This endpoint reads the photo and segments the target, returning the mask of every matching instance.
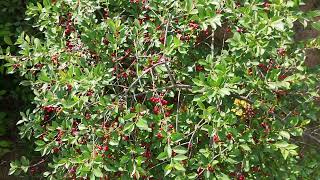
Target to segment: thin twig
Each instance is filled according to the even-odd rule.
[[[167,63],[167,61],[161,61],[155,64],[151,67],[146,70],[132,83],[128,88],[125,93],[125,95],[127,95],[132,87],[146,74],[151,71],[151,70],[157,66]]]
[[[139,96],[147,94],[151,92],[158,92],[164,90],[175,89],[173,88],[180,89],[184,89],[188,90],[192,89],[192,86],[183,84],[175,84],[177,85],[166,86],[168,87],[163,87],[159,88],[146,91],[130,96],[129,97]]]
[[[177,104],[177,108],[176,123],[176,132],[178,132],[178,122],[179,116],[178,118],[179,114],[180,104],[180,99],[181,91],[179,88],[178,97]]]

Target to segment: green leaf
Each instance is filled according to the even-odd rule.
[[[27,172],[29,167],[27,166],[21,166],[21,168],[25,174]]]
[[[284,137],[289,140],[290,138],[290,134],[288,132],[284,131],[280,131],[279,134],[283,137]]]
[[[78,124],[78,129],[81,131],[87,129],[87,128],[84,124],[80,124],[79,126]]]
[[[172,156],[172,149],[170,145],[167,145],[165,148],[166,151],[169,158],[173,157]]]
[[[123,131],[127,133],[128,134],[130,134],[134,129],[134,123],[130,122],[131,123],[127,123],[124,127]]]
[[[8,175],[10,175],[14,174],[17,169],[16,167],[11,167],[9,171]],[[11,166],[11,163],[10,164]]]
[[[73,108],[78,102],[79,101],[68,100],[63,103],[64,108],[69,109]]]
[[[173,167],[172,164],[168,164],[164,169],[165,169],[165,176],[169,175],[172,170]]]
[[[181,44],[181,40],[179,38],[175,37],[174,38],[174,43],[175,47],[179,47]]]
[[[107,23],[109,26],[109,27],[114,34],[116,31],[116,25],[110,18],[109,20],[108,18]]]
[[[186,171],[186,169],[182,166],[183,165],[179,163],[175,163],[174,166],[175,169],[179,171]]]
[[[136,124],[139,129],[144,130],[151,131],[151,128],[148,127],[148,124],[146,120],[142,118],[141,119],[140,118]]]
[[[214,30],[217,29],[217,26],[221,27],[222,25],[221,19],[222,15],[218,14],[219,15],[216,15],[212,18],[208,19],[207,22],[211,25]]]
[[[38,146],[44,146],[46,143],[45,142],[41,140],[37,140],[36,142],[35,140],[35,144]]]
[[[173,159],[177,161],[180,161],[188,159],[188,157],[182,154],[177,154],[179,155],[176,155]]]
[[[205,86],[205,83],[202,81],[198,79],[192,79],[192,81],[196,84],[194,85],[201,86]]]
[[[249,151],[250,153],[251,149],[247,144],[241,144],[240,147],[245,151]]]
[[[285,149],[280,149],[281,154],[282,154],[284,159],[286,160],[289,154],[289,151]]]
[[[157,157],[156,159],[160,160],[164,160],[168,158],[167,153],[165,152],[161,152]]]
[[[308,17],[313,18],[319,16],[320,16],[320,10],[315,10],[311,11],[308,11],[307,14]]]
[[[312,22],[312,27],[317,30],[320,31],[320,22],[314,22],[313,24]]]
[[[2,95],[6,94],[7,91],[5,90],[0,90],[0,96],[4,96]]]
[[[284,148],[288,147],[289,144],[288,143],[284,141],[279,141],[281,142],[277,142],[273,145],[276,147],[281,149]]]
[[[197,103],[197,105],[201,108],[199,109],[205,110],[205,105],[200,101],[202,100],[198,100]]]
[[[43,173],[44,178],[45,177],[48,177],[51,173],[47,171]]]
[[[227,88],[221,88],[219,91],[220,96],[223,97],[227,95],[228,95],[232,94],[230,92],[231,89]]]
[[[280,19],[278,20],[277,20],[271,23],[271,26],[276,29],[276,30],[281,31],[283,32],[285,29],[285,25],[282,20],[284,19]]]
[[[30,162],[25,156],[22,156],[20,160],[22,165],[24,166],[28,166]]]
[[[41,41],[37,38],[35,38],[34,41],[35,47],[37,48],[41,46]]]
[[[176,133],[178,132],[171,134],[171,140],[174,142],[178,142],[182,140],[183,140],[184,136],[182,133]]]
[[[277,89],[282,88],[289,89],[290,87],[290,83],[285,81],[281,81],[279,82],[269,82],[268,85],[270,88],[270,89],[275,90],[279,90]]]
[[[103,174],[100,168],[99,167],[94,169],[93,168],[93,173],[95,177],[103,177]]]
[[[122,118],[125,120],[127,120],[131,119],[136,116],[136,113],[129,113],[131,114],[128,114]]]
[[[13,45],[13,43],[10,37],[8,36],[4,36],[4,42],[9,45]]]
[[[188,11],[186,12],[190,12],[193,8],[193,0],[185,0],[185,9]]]
[[[0,140],[0,147],[3,148],[7,148],[11,146],[11,142],[9,141],[4,140]]]
[[[113,140],[110,140],[109,144],[113,146],[118,146],[119,144],[119,140],[111,139]]]
[[[176,147],[174,147],[173,150],[175,153],[180,154],[186,154],[188,152],[187,148],[180,146]]]

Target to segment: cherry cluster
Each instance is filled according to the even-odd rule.
[[[57,112],[61,109],[59,107],[49,106],[46,106],[42,107],[42,108],[44,112],[44,116],[43,123],[47,123],[52,117],[54,112],[55,113]]]
[[[164,112],[164,114],[167,118],[168,117],[171,115],[170,109],[166,107],[168,105],[168,101],[164,99],[163,100],[163,95],[159,97],[154,97],[153,95],[150,99],[150,102],[157,104],[153,107],[153,113],[157,115],[161,114],[161,112],[162,108],[167,111]]]

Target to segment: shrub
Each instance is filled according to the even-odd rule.
[[[93,179],[97,178],[172,179],[227,179],[231,178],[244,179],[289,178],[308,177],[313,171],[300,172],[302,155],[299,148],[299,138],[310,121],[316,121],[319,108],[314,102],[319,96],[317,85],[318,72],[304,67],[303,43],[293,42],[294,24],[300,20],[306,24],[308,19],[298,10],[299,0],[292,1],[274,0],[268,2],[260,0],[227,1],[213,0],[184,1],[168,0],[115,0],[84,0],[78,1],[46,0],[42,3],[28,5],[27,16],[36,21],[35,26],[46,35],[44,40],[22,34],[17,41],[21,48],[20,57],[8,56],[12,71],[18,71],[28,80],[21,83],[31,87],[35,95],[33,102],[37,108],[27,111],[19,123],[21,136],[33,139],[44,160],[34,164],[26,159],[12,163],[10,174],[31,171],[39,164],[45,167],[44,176],[50,179]]]

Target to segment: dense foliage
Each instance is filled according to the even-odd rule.
[[[11,164],[10,174],[31,171],[39,164],[46,166],[44,176],[50,179],[110,178],[159,179],[242,179],[305,178],[310,176],[319,177],[316,164],[312,167],[306,165],[299,147],[299,138],[307,125],[319,117],[319,107],[314,103],[319,97],[317,86],[319,75],[317,69],[307,69],[304,65],[303,44],[294,41],[294,23],[300,21],[306,26],[309,20],[297,9],[300,1],[269,0],[245,0],[237,2],[230,0],[129,0],[44,0],[42,4],[29,4],[27,12],[28,18],[36,21],[35,25],[45,36],[44,41],[24,33],[16,40],[21,49],[19,56],[7,55],[11,72],[17,71],[28,80],[21,83],[31,87],[35,95],[33,102],[36,107],[27,111],[19,122],[22,137],[26,137],[35,141],[37,151],[41,152],[43,159],[34,165],[24,158]]]
[[[19,84],[22,79],[18,74],[12,75],[6,75],[7,68],[4,66],[5,62],[1,56],[0,57],[0,159],[4,155],[12,150],[14,142],[12,142],[12,136],[14,136],[16,132],[14,131],[16,122],[15,119],[19,119],[19,111],[25,110],[27,102],[32,98],[31,91],[27,88],[23,88],[19,87]],[[18,46],[14,45],[14,42],[22,31],[22,29],[30,33],[33,32],[31,25],[24,21],[24,12],[26,7],[25,3],[34,2],[34,0],[28,0],[24,1],[18,0],[1,0],[0,4],[0,55],[2,55],[4,53],[9,53],[16,54],[18,50]]]

